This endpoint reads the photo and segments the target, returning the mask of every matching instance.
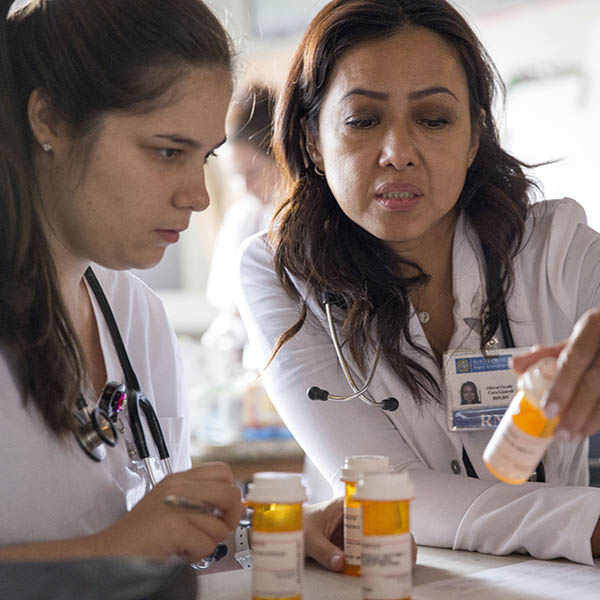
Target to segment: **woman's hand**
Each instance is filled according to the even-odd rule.
[[[304,529],[305,551],[306,556],[313,558],[322,566],[332,571],[341,571],[344,565],[343,542],[343,498],[338,498],[331,501],[306,505],[304,509]]]
[[[161,561],[167,560],[171,555],[177,555],[189,562],[197,562],[212,553],[217,543],[223,539],[229,531],[235,528],[242,514],[242,507],[239,490],[235,484],[229,467],[222,463],[207,463],[184,472],[168,475],[129,512],[111,526],[92,537],[93,543],[98,545],[100,553],[106,555],[133,555]],[[165,502],[165,498],[170,495],[182,497],[193,503],[205,503],[219,509],[223,515],[217,517],[194,509],[170,505]]]
[[[314,559],[322,566],[332,571],[341,571],[344,565],[343,544],[343,498],[338,498],[333,500],[305,506],[304,513],[304,526],[305,554]],[[411,533],[411,547],[413,568],[416,564],[417,548]]]
[[[560,423],[556,431],[556,438],[565,441],[569,440],[576,441],[584,438],[600,430],[600,307],[586,312],[577,322],[570,337],[561,343],[552,346],[536,347],[532,352],[513,357],[513,369],[520,374],[543,357],[556,357],[559,370],[555,381],[543,408],[550,419],[560,415]]]

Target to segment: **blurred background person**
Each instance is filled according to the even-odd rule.
[[[235,289],[238,249],[245,238],[268,228],[280,186],[279,169],[271,153],[272,121],[276,98],[274,90],[265,84],[250,83],[244,85],[234,97],[227,119],[227,143],[220,155],[220,168],[224,182],[222,196],[230,198],[215,241],[205,295],[207,302],[218,312],[203,335],[194,368],[203,373],[201,380],[190,386],[191,401],[196,410],[195,432],[201,440],[221,445],[246,440],[289,438],[290,434],[277,413],[257,376],[264,365],[252,358],[245,330],[235,304]]]
[[[217,236],[211,263],[205,297],[219,312],[203,337],[203,345],[223,351],[234,360],[241,362],[247,339],[234,299],[238,248],[244,239],[257,232],[267,228],[273,212],[273,203],[280,185],[280,172],[271,153],[272,121],[273,111],[276,99],[274,91],[266,85],[250,83],[234,99],[227,122],[228,147],[224,157],[235,178],[231,186],[232,193],[237,196],[225,214]],[[245,364],[250,368],[259,368],[247,355]]]

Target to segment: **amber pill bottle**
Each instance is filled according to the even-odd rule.
[[[306,499],[305,489],[301,482],[301,474],[289,473],[262,472],[254,474],[246,499],[252,514],[251,548],[252,556],[252,600],[301,600],[304,566],[303,527],[303,503]]]

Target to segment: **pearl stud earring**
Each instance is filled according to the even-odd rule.
[[[42,143],[41,146],[42,150],[47,153],[47,152],[51,152],[53,149],[52,145],[50,143],[46,142],[47,143]]]

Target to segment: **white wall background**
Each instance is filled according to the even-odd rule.
[[[596,181],[600,156],[598,145],[600,138],[600,2],[596,0],[540,0],[525,5],[481,16],[475,20],[482,41],[495,61],[508,87],[507,101],[502,130],[505,144],[516,155],[527,162],[537,163],[550,160],[561,159],[557,163],[536,169],[532,173],[542,181],[547,197],[572,196],[586,207],[589,224],[600,231],[600,205]]]

